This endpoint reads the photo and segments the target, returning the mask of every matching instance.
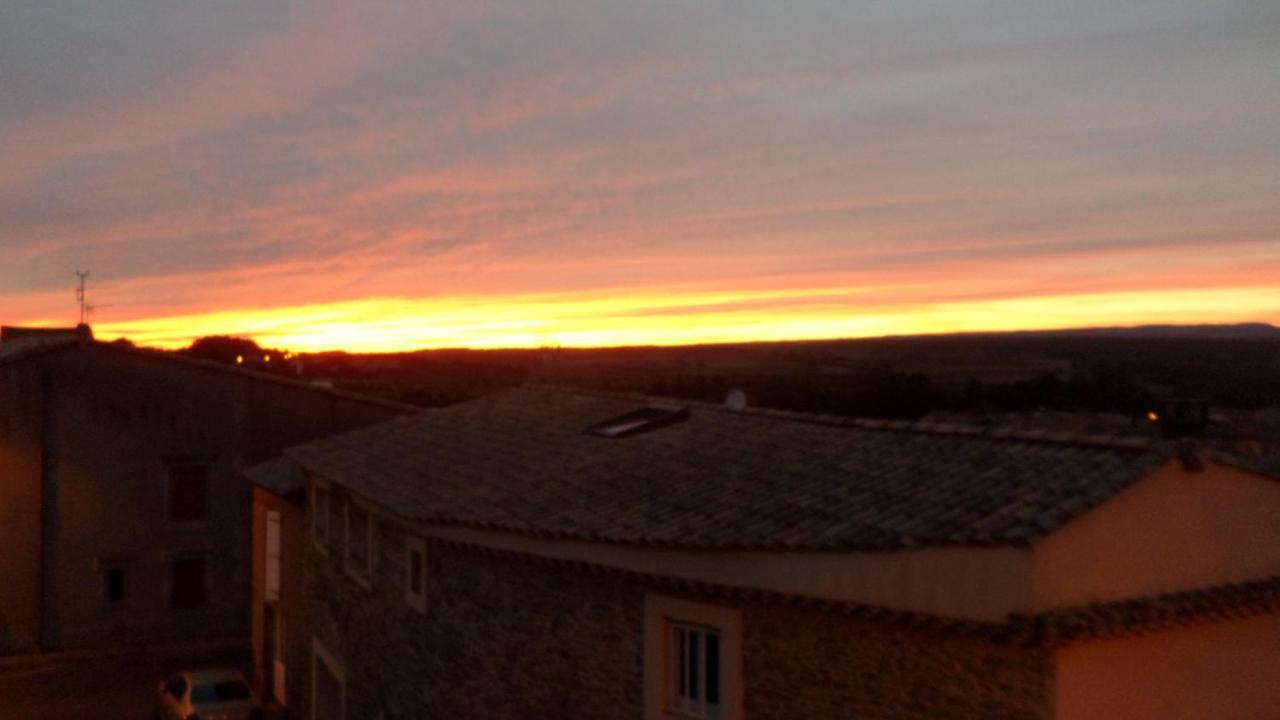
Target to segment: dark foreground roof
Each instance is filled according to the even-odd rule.
[[[306,483],[305,475],[296,463],[285,457],[278,457],[249,467],[241,471],[242,475],[252,484],[280,497],[287,497],[303,491]]]
[[[646,399],[548,388],[523,388],[328,438],[287,451],[309,471],[345,486],[410,520],[507,530],[543,536],[707,549],[872,549],[955,544],[1026,545],[1136,482],[1154,467],[1176,455],[1176,449],[1140,439],[1025,436],[973,428],[870,421],[693,405],[687,419],[632,436],[609,438],[586,433],[586,429],[644,406]]]

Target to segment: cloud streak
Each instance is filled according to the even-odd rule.
[[[1016,3],[699,3],[662,9],[619,3],[377,3],[268,7],[230,2],[200,9],[195,18],[134,5],[15,3],[0,10],[0,56],[14,81],[1,85],[0,292],[7,322],[56,322],[72,316],[71,270],[91,267],[100,327],[166,345],[209,332],[252,332],[315,349],[328,341],[366,347],[543,342],[677,342],[953,329],[1160,321],[1280,320],[1265,280],[1280,264],[1280,150],[1272,137],[1280,122],[1280,12],[1268,3],[1229,1],[1117,7],[1101,2],[1056,9]]]

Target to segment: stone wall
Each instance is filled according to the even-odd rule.
[[[368,589],[344,572],[344,497],[334,486],[330,554],[308,551],[307,594],[312,635],[344,665],[350,720],[434,717],[526,720],[532,718],[600,720],[642,718],[644,597],[651,589],[632,576],[601,573],[428,541],[426,614],[411,608],[404,599],[405,529],[387,516],[377,522],[375,570]],[[863,718],[1047,718],[1052,668],[1044,651],[891,626],[822,612],[738,603],[743,619],[746,717],[756,720]],[[310,687],[294,685],[291,707],[305,709]]]

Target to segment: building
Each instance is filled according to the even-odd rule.
[[[95,342],[87,326],[75,330],[35,332],[6,328],[0,341],[0,587],[0,654],[244,635],[248,634],[252,495],[239,470],[278,453],[285,446],[382,421],[407,411],[406,406],[311,386],[295,380],[113,343]]]
[[[260,698],[279,706],[288,706],[290,672],[297,673],[302,670],[297,661],[309,658],[308,638],[305,632],[304,573],[309,533],[306,512],[306,476],[296,464],[284,457],[279,457],[244,470],[244,475],[253,487],[253,565],[251,631],[253,654],[252,681]]]
[[[1269,716],[1280,703],[1280,501],[1280,483],[1234,459],[1159,440],[1018,433],[948,425],[852,420],[541,388],[525,388],[292,447],[285,453],[306,476],[308,541],[292,561],[303,566],[288,683],[289,705],[299,716],[322,720],[426,717],[759,720],[801,718],[1249,718]]]

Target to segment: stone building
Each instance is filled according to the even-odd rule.
[[[276,454],[285,446],[390,419],[408,407],[312,386],[292,379],[115,344],[95,342],[87,326],[73,331],[25,331],[6,328],[0,341],[0,588],[0,654],[45,650],[245,635],[248,629],[252,495],[239,470]]]
[[[295,468],[271,470],[305,492],[306,546],[289,561],[301,566],[287,680],[288,705],[297,716],[325,720],[429,717],[755,720],[803,718],[1265,718],[1280,704],[1280,523],[1280,482],[1234,459],[1156,440],[1015,433],[949,425],[851,420],[542,388],[523,388],[287,449]]]

